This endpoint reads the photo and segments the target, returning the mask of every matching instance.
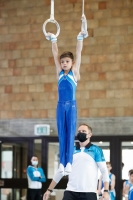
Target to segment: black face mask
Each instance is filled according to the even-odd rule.
[[[86,138],[87,134],[80,132],[78,132],[77,137],[77,138],[80,142],[84,142],[89,138]]]

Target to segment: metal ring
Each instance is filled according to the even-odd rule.
[[[55,20],[53,20],[49,19],[45,21],[43,25],[43,32],[45,36],[47,36],[46,27],[47,23],[51,22],[52,23],[56,24],[57,30],[57,32],[55,36],[58,37],[58,36],[60,32],[60,27],[57,21]]]

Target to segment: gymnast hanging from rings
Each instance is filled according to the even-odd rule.
[[[71,171],[72,160],[73,156],[74,140],[76,132],[77,116],[76,95],[76,91],[77,83],[80,79],[80,73],[81,55],[83,43],[83,39],[88,37],[87,27],[87,23],[86,18],[84,14],[84,0],[83,0],[82,11],[82,16],[81,21],[82,19],[81,31],[78,35],[77,37],[76,54],[76,58],[74,62],[74,57],[72,52],[67,51],[63,53],[58,58],[57,36],[59,35],[60,29],[59,25],[55,19],[54,18],[54,0],[51,0],[51,14],[50,19],[47,20],[43,25],[43,30],[44,34],[46,37],[46,39],[51,41],[52,43],[52,51],[56,67],[57,76],[58,82],[58,101],[56,113],[57,127],[58,131],[59,143],[60,163],[59,168],[58,170],[64,175],[70,175],[68,174],[72,172]],[[51,22],[56,24],[57,28],[57,34],[55,35],[51,33],[47,33],[45,29],[45,27],[48,22]]]

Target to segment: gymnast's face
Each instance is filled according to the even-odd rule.
[[[60,60],[61,66],[62,69],[66,72],[67,72],[72,68],[73,64],[73,62],[71,58],[67,57],[63,58]]]
[[[131,183],[133,183],[133,173],[132,175],[131,173],[130,178]]]
[[[106,164],[108,171],[109,172],[110,172],[112,168],[110,164]]]

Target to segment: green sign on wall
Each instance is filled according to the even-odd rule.
[[[39,125],[35,125],[34,130],[34,134],[37,135],[50,135],[50,125],[46,124],[37,124]]]

